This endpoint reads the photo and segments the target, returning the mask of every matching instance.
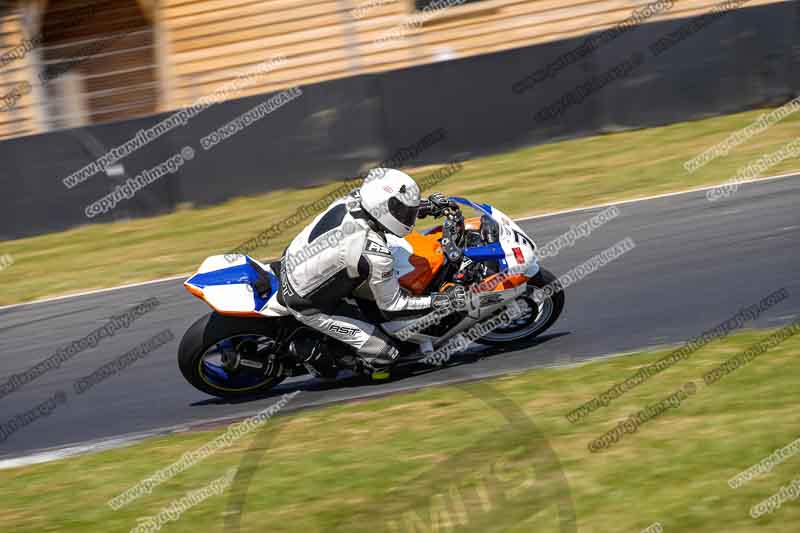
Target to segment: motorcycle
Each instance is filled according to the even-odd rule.
[[[414,295],[424,295],[443,290],[453,284],[463,285],[473,304],[466,310],[433,317],[428,310],[419,316],[387,321],[372,301],[356,301],[365,317],[395,339],[401,352],[398,365],[427,361],[425,355],[440,353],[466,332],[475,331],[475,326],[493,320],[513,305],[515,312],[474,341],[482,344],[499,345],[536,337],[551,327],[563,312],[565,297],[556,277],[538,264],[535,242],[510,218],[489,204],[478,204],[463,198],[452,197],[442,214],[442,223],[422,233],[415,231],[404,238],[387,236],[401,286]],[[209,305],[214,311],[196,321],[185,333],[178,350],[178,365],[185,379],[200,391],[222,398],[237,398],[265,392],[287,378],[314,372],[301,362],[304,356],[295,349],[296,341],[326,343],[335,355],[335,367],[363,374],[368,371],[352,348],[301,324],[278,300],[281,262],[264,263],[245,255],[230,257],[219,255],[207,258],[196,273],[183,283],[186,290]],[[462,207],[474,210],[476,216],[465,219]]]

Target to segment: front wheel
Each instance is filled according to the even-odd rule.
[[[185,334],[178,349],[178,363],[182,374],[189,383],[202,392],[222,398],[239,398],[265,392],[280,383],[285,377],[268,375],[265,355],[275,340],[268,319],[231,317],[210,313],[194,323]]]
[[[565,296],[555,275],[545,269],[540,268],[539,273],[528,281],[528,289],[525,295],[517,299],[517,303],[524,309],[522,315],[506,327],[495,329],[476,341],[483,344],[492,345],[504,344],[510,342],[531,339],[541,334],[556,322],[563,310],[565,302]],[[534,294],[549,285],[555,289],[550,296],[546,296],[537,302]]]

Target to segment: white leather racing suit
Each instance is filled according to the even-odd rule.
[[[373,301],[386,318],[418,313],[432,307],[431,296],[413,297],[401,288],[395,272],[394,259],[390,251],[384,234],[371,228],[368,215],[361,209],[358,191],[352,191],[348,197],[335,202],[300,232],[288,246],[281,261],[281,299],[299,321],[308,326],[353,347],[365,361],[380,365],[391,364],[399,353],[393,343],[379,327],[367,321],[356,304],[347,302],[352,296]]]

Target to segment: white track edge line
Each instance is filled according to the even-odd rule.
[[[693,193],[716,188],[726,184],[727,182],[691,189],[625,200],[613,201],[606,203],[564,210],[513,219],[520,222],[564,214],[586,211],[616,205],[622,205],[659,199],[674,196]],[[0,306],[0,311],[26,306],[36,305],[69,299],[138,287],[186,278],[192,275],[191,272],[174,276],[152,280],[99,289],[19,303]],[[744,184],[761,182],[792,177],[800,177],[800,169],[789,173],[737,182],[737,184]]]
[[[257,409],[252,411],[158,428],[144,431],[103,438],[95,441],[73,443],[4,459],[0,459],[0,470],[4,470],[45,463],[82,455],[131,446],[150,438],[173,435],[178,433],[191,431],[197,428],[235,422],[261,412]],[[655,346],[633,351],[608,353],[575,361],[570,360],[562,362],[557,361],[543,365],[520,369],[501,370],[494,372],[490,371],[451,380],[444,380],[405,386],[387,391],[371,391],[361,395],[348,398],[330,399],[323,399],[305,404],[289,410],[286,414],[299,410],[313,409],[405,393],[411,393],[434,387],[452,385],[479,380],[501,378],[535,370],[575,368],[596,362],[655,351],[663,347]]]
[[[143,286],[169,281],[175,281],[181,279],[187,278],[193,274],[191,272],[170,277],[162,278],[112,287],[104,288],[58,296],[35,300],[29,302],[25,302],[0,306],[0,311],[12,309],[19,307],[35,305],[47,303],[103,293]]]
[[[577,208],[573,208],[544,214],[535,215],[514,219],[517,221],[524,221],[577,212],[590,210],[617,205],[623,205],[633,203],[660,199],[680,195],[704,191],[720,187],[727,184],[728,181],[719,184],[704,186],[686,190],[671,192],[619,201],[613,201],[606,203]],[[738,184],[747,184],[786,178],[791,177],[800,177],[800,170],[796,170],[788,173],[749,180],[735,182]]]

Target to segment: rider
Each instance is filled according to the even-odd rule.
[[[425,200],[420,201],[420,189],[412,178],[399,170],[378,168],[370,171],[361,187],[333,203],[298,234],[287,248],[281,261],[280,300],[300,322],[326,335],[351,346],[375,377],[385,376],[385,371],[393,365],[399,354],[398,348],[379,326],[370,322],[352,298],[372,299],[386,319],[420,314],[427,310],[448,307],[462,311],[467,305],[464,289],[460,286],[452,286],[447,291],[426,296],[411,296],[400,286],[395,269],[395,261],[387,244],[386,233],[403,238],[411,232],[417,219],[430,215],[439,216],[450,201],[442,194],[437,192]],[[302,357],[305,365],[314,375],[331,378],[336,376],[333,360],[324,343],[297,339],[293,351]]]

